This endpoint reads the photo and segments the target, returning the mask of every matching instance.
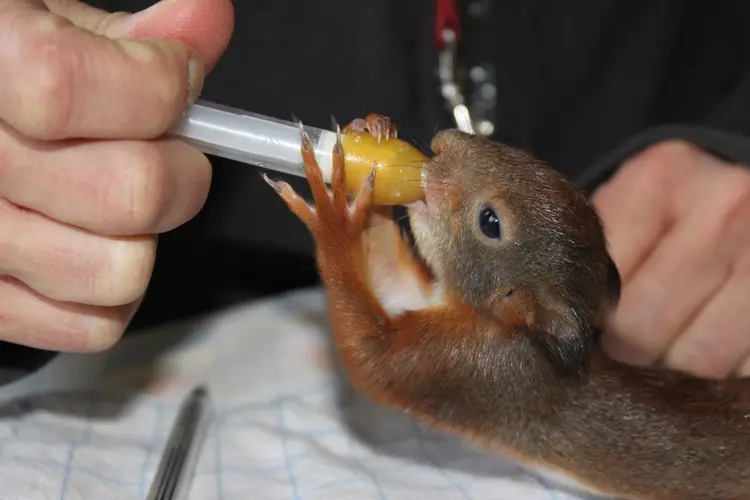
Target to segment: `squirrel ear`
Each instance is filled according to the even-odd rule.
[[[592,349],[597,340],[598,334],[597,330],[586,327],[581,331],[571,325],[567,327],[563,326],[554,332],[539,330],[531,330],[527,333],[532,346],[548,361],[549,365],[556,377],[579,380],[585,378],[588,374]]]

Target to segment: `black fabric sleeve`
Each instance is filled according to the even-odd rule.
[[[665,125],[649,129],[631,138],[593,164],[579,175],[575,181],[590,193],[594,191],[598,186],[612,177],[623,162],[652,145],[669,140],[684,140],[724,160],[739,164],[750,165],[750,139],[747,135],[699,126],[689,125]]]

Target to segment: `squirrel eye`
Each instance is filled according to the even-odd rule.
[[[478,221],[480,230],[484,236],[490,239],[500,239],[501,235],[501,230],[500,221],[494,210],[486,205],[480,209]]]

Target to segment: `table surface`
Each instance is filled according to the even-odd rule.
[[[210,388],[215,413],[192,483],[190,499],[325,500],[361,499],[508,500],[573,500],[587,497],[553,488],[549,482],[501,457],[483,455],[459,440],[428,429],[405,416],[375,405],[349,385],[331,351],[324,298],[319,289],[305,289],[168,326],[127,339],[109,352],[96,355],[62,355],[36,376],[14,389],[0,388],[0,499],[144,499],[178,407],[185,395],[198,383]]]

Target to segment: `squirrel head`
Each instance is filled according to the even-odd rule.
[[[488,139],[454,130],[445,130],[432,140],[434,156],[425,163],[423,174],[424,201],[409,206],[409,218],[417,249],[447,292],[458,294],[465,303],[479,312],[499,319],[508,317],[509,311],[530,329],[549,332],[570,330],[574,336],[577,330],[597,328],[605,321],[605,315],[619,297],[620,282],[617,270],[609,254],[601,221],[583,190],[538,159],[525,152]]]

